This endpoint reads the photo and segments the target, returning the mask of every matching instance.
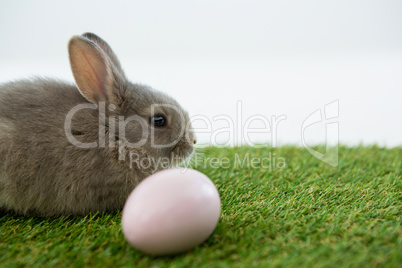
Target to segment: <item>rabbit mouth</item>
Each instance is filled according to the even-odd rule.
[[[194,150],[193,146],[188,143],[188,142],[181,140],[180,140],[171,151],[171,157],[172,163],[173,165],[177,165],[185,161],[190,158]]]

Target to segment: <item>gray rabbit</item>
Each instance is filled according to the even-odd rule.
[[[55,80],[41,79],[23,80],[0,84],[0,209],[14,211],[21,214],[46,216],[61,215],[83,215],[93,212],[103,212],[116,210],[122,208],[129,194],[140,181],[156,171],[178,163],[192,155],[195,139],[188,115],[174,99],[147,86],[132,83],[128,81],[115,54],[104,40],[92,33],[71,37],[68,46],[70,62],[76,85]]]

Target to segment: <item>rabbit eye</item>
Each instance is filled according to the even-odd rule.
[[[150,118],[150,124],[156,127],[164,127],[166,124],[166,120],[164,116],[159,114],[157,115],[155,115]]]

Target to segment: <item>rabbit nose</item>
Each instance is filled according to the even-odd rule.
[[[196,138],[195,140],[194,138],[193,143],[196,144],[197,142]]]

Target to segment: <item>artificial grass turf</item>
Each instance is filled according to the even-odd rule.
[[[199,161],[196,168],[210,177],[216,185],[222,200],[221,218],[215,232],[207,241],[188,253],[170,257],[153,257],[144,255],[132,248],[125,242],[121,229],[121,212],[83,217],[60,217],[47,219],[6,214],[0,218],[0,267],[31,266],[35,267],[92,266],[106,267],[115,266],[148,267],[267,267],[271,266],[334,267],[402,267],[402,180],[401,175],[402,147],[388,149],[375,146],[367,147],[339,147],[339,166],[332,167],[311,156],[305,149],[289,146],[278,148],[204,148],[204,159],[227,158],[232,162],[228,165],[211,164],[206,161]],[[236,153],[239,160],[259,158],[270,158],[271,166],[258,167],[248,168],[244,162],[235,164]],[[278,167],[271,164],[282,157],[287,165]]]

